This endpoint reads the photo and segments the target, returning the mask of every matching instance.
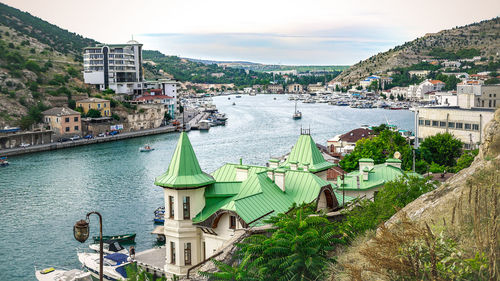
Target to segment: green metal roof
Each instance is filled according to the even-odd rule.
[[[402,161],[398,159],[394,158],[389,158],[391,159],[387,159],[386,162],[389,163],[402,163]]]
[[[278,163],[280,162],[280,160],[272,158],[273,159],[269,159],[269,162]]]
[[[384,185],[388,181],[390,181],[402,176],[407,177],[405,176],[414,175],[421,177],[421,175],[414,173],[407,173],[399,168],[389,165],[384,164],[373,165],[375,166],[368,171],[368,180],[363,180],[363,173],[358,170],[347,174],[344,178],[344,181],[340,180],[340,175],[337,179],[337,184],[340,190],[344,189],[347,190],[367,190]],[[358,185],[358,176],[359,178],[359,188]]]
[[[373,159],[369,158],[362,158],[357,161],[359,162],[368,162],[372,163],[375,161]]]
[[[218,182],[232,182],[236,181],[236,167],[240,165],[239,164],[235,164],[227,163],[212,173],[213,178]],[[245,165],[250,168],[249,169],[248,173],[250,174],[258,172],[266,171],[266,167],[259,166]]]
[[[155,179],[155,185],[170,188],[184,188],[204,186],[215,182],[213,177],[203,172],[200,167],[198,161],[188,137],[186,133],[182,132],[180,135],[178,143],[171,160],[168,170],[163,174]]]
[[[309,167],[308,169],[312,172],[317,172],[325,170],[330,168],[335,165],[326,161],[317,147],[316,144],[310,135],[300,135],[300,136],[287,159],[282,166],[288,166],[295,161],[299,163],[299,166],[304,166],[305,163],[309,163]]]

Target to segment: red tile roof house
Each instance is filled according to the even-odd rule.
[[[344,134],[335,136],[335,137],[327,141],[327,147],[329,152],[331,153],[343,155],[351,152],[354,148],[357,141],[363,138],[367,138],[372,137],[374,133],[371,129],[365,128],[358,128],[348,132]]]

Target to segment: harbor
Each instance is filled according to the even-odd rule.
[[[156,244],[156,235],[150,233],[157,227],[153,222],[153,211],[164,203],[163,190],[153,184],[155,178],[167,169],[179,136],[177,133],[153,135],[60,150],[8,157],[10,165],[0,169],[0,189],[3,195],[0,201],[2,219],[0,229],[4,235],[0,247],[10,254],[0,269],[0,280],[35,280],[33,268],[37,265],[61,266],[67,268],[81,268],[77,256],[77,248],[88,249],[89,242],[81,244],[74,240],[72,230],[75,219],[84,217],[87,211],[96,210],[102,214],[104,234],[136,233],[135,246],[138,253],[153,248]],[[228,118],[225,126],[212,126],[209,133],[193,130],[188,133],[202,168],[210,173],[227,161],[238,162],[241,157],[244,163],[263,165],[265,160],[288,153],[299,135],[301,127],[309,128],[316,142],[324,145],[327,139],[365,124],[376,125],[389,122],[403,129],[413,130],[413,113],[409,111],[395,111],[379,109],[359,109],[346,106],[331,106],[325,103],[297,104],[297,108],[303,115],[298,121],[292,118],[296,103],[289,101],[287,95],[260,95],[254,96],[242,95],[233,106],[234,98],[225,96],[213,97],[213,102]],[[98,230],[96,218],[91,217],[91,236],[97,235]],[[146,153],[138,150],[146,144],[150,144],[156,150]],[[26,244],[19,241],[31,241]]]

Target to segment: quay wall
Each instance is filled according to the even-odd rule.
[[[17,148],[0,150],[0,156],[11,156],[47,151],[68,148],[99,143],[121,140],[125,139],[145,136],[159,134],[168,133],[176,131],[176,127],[170,126],[166,126],[164,127],[156,128],[130,132],[121,133],[113,136],[97,137],[93,139],[82,139],[75,141],[69,141],[60,143],[56,142],[45,144],[29,146],[24,148]]]

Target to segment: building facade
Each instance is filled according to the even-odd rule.
[[[84,83],[95,85],[97,89],[101,90],[110,89],[114,90],[117,94],[133,94],[142,93],[143,87],[142,50],[142,44],[132,39],[125,44],[108,45],[100,44],[94,47],[88,47],[84,49],[83,57],[84,71]]]
[[[75,135],[81,136],[82,132],[81,117],[80,113],[71,109],[64,107],[56,107],[42,112],[45,124],[49,125],[50,129],[54,132],[55,137],[71,137]]]
[[[474,94],[474,107],[489,108],[494,108],[500,107],[500,85],[494,85],[472,84],[467,84],[463,83],[457,85],[457,94]]]
[[[467,108],[463,106],[466,101],[460,101],[464,98],[463,95],[459,95],[459,103],[464,107],[420,107],[415,111],[416,117],[417,145],[426,138],[441,133],[450,133],[463,142],[465,149],[474,149],[478,148],[483,139],[485,126],[494,117],[494,110],[486,108]]]
[[[92,109],[100,111],[102,117],[109,117],[112,115],[111,110],[110,101],[108,100],[97,98],[88,98],[76,102],[76,106],[82,108],[85,114],[87,114],[90,109]]]
[[[302,85],[295,83],[296,84],[292,84],[288,85],[287,90],[290,93],[299,93],[304,91],[302,90],[304,90]]]

